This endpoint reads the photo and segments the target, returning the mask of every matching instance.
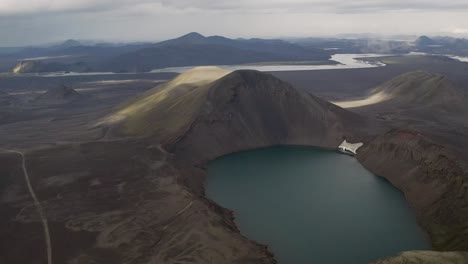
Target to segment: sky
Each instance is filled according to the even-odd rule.
[[[179,36],[191,32],[198,32],[205,35],[221,35],[232,38],[243,37],[256,37],[267,38],[290,37],[334,36],[343,33],[374,33],[382,35],[446,35],[458,37],[468,37],[468,0],[276,0],[0,0],[0,46],[21,46],[62,41],[68,39],[77,39],[122,42],[139,41],[159,41]]]

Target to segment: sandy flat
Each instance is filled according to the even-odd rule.
[[[331,102],[334,104],[339,106],[343,108],[352,108],[359,107],[376,104],[387,100],[391,99],[391,95],[388,94],[383,92],[378,92],[380,93],[375,94],[363,99],[355,100],[341,101],[337,101]]]

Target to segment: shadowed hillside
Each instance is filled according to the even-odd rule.
[[[345,108],[372,107],[380,109],[409,109],[428,108],[455,112],[458,111],[466,110],[465,100],[459,90],[457,90],[449,79],[441,75],[420,71],[415,71],[398,76],[371,90],[367,97],[360,99],[347,101],[335,102],[335,104]]]
[[[188,132],[177,143],[173,151],[180,156],[199,162],[215,158],[228,153],[274,145],[312,145],[326,147],[334,147],[340,143],[345,136],[356,132],[356,128],[366,122],[359,116],[297,89],[271,75],[253,71],[235,71],[213,83],[209,89],[206,102]]]
[[[149,91],[123,106],[112,115],[108,116],[104,123],[114,124],[111,135],[148,136],[162,140],[167,143],[177,142],[174,152],[186,153],[187,158],[201,157],[197,152],[203,152],[204,159],[214,158],[224,153],[228,153],[250,148],[274,145],[314,145],[328,147],[336,146],[342,139],[344,135],[349,133],[348,129],[359,127],[365,122],[361,117],[295,88],[271,75],[253,71],[237,71],[230,73],[215,67],[201,67],[182,74],[173,80]],[[225,138],[232,139],[226,143]],[[184,151],[189,147],[191,151]]]
[[[421,71],[417,71],[401,75],[387,82],[373,90],[374,94],[382,93],[388,96],[389,100],[400,105],[401,106],[410,108],[413,107],[441,107],[447,109],[457,110],[463,106],[462,96],[449,79],[444,76]]]

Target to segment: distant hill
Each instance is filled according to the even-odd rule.
[[[103,43],[103,44],[88,45],[74,40],[68,40],[64,42],[56,45],[41,47],[27,47],[18,49],[14,52],[11,52],[0,57],[0,66],[6,67],[4,64],[8,64],[11,71],[22,63],[26,65],[20,68],[29,69],[18,72],[39,72],[62,71],[97,71],[98,66],[104,61],[116,56],[138,50],[149,46],[149,43],[127,44],[117,44],[111,45]],[[85,68],[81,66],[86,65]]]
[[[324,50],[331,50],[337,53],[361,53],[404,54],[409,52],[415,48],[406,41],[382,39],[382,40],[377,39],[359,38],[346,39],[332,38],[298,38],[296,39],[290,39],[290,42],[306,47],[313,47]]]
[[[60,44],[55,46],[57,48],[67,48],[79,46],[83,46],[84,45],[80,42],[72,39],[70,39]]]
[[[389,101],[394,104],[397,104],[401,107],[437,107],[455,111],[465,107],[462,94],[457,90],[452,82],[446,77],[442,75],[430,73],[422,71],[417,71],[401,75],[381,85],[373,90],[373,93],[382,93],[388,95]]]
[[[62,104],[67,103],[76,102],[84,98],[84,96],[76,91],[75,90],[63,85],[56,87],[47,90],[45,93],[38,96],[33,100],[34,103],[41,104]]]
[[[231,39],[219,36],[206,37],[198,33],[190,33],[178,38],[157,43],[149,47],[115,57],[106,62],[101,65],[102,70],[108,70],[116,72],[143,72],[166,67],[191,66],[235,64],[261,62],[286,61],[307,61],[328,60],[330,57],[328,52],[318,49],[305,47],[280,40],[248,39]]]
[[[420,46],[427,46],[434,45],[437,43],[434,40],[426,36],[419,36],[415,41],[415,45]]]
[[[0,71],[12,71],[20,62],[36,60],[42,62],[24,68],[21,72],[75,71],[80,72],[86,71],[101,72],[146,72],[156,69],[185,66],[233,65],[237,64],[275,62],[328,61],[332,54],[341,53],[368,53],[403,54],[413,51],[445,55],[468,56],[468,40],[449,37],[421,36],[412,43],[406,41],[368,38],[347,39],[331,38],[308,38],[283,40],[279,39],[232,39],[221,36],[205,36],[193,32],[180,37],[156,43],[132,43],[128,44],[114,43],[100,43],[82,42],[71,39],[55,45],[14,48],[0,48]]]
[[[433,36],[435,37],[420,36],[414,43],[418,51],[434,54],[440,54],[442,55],[447,54],[463,56],[468,56],[468,40],[460,38],[447,37]]]
[[[336,105],[347,108],[367,107],[369,106],[381,111],[388,110],[394,111],[429,108],[435,111],[442,111],[459,112],[468,110],[465,99],[462,94],[446,76],[421,71],[415,71],[400,75],[380,85],[374,89],[364,98],[354,100],[338,102],[334,102]]]
[[[231,39],[220,36],[214,36],[206,37],[198,33],[193,32],[177,38],[157,43],[140,43],[124,45],[113,45],[105,44],[87,45],[75,40],[68,40],[60,44],[46,47],[35,47],[25,48],[15,53],[8,55],[9,60],[16,60],[21,62],[16,66],[10,65],[14,72],[23,73],[62,71],[75,71],[79,72],[88,71],[137,72],[146,72],[156,69],[169,67],[215,65],[227,65],[249,63],[288,61],[321,61],[328,60],[332,52],[310,47],[303,46],[276,39]]]

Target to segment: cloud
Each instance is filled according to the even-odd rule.
[[[355,0],[351,1],[335,0],[239,0],[235,1],[231,0],[0,0],[0,15],[4,16],[26,14],[42,14],[64,12],[88,12],[120,10],[122,13],[126,10],[136,10],[144,8],[149,12],[154,12],[156,13],[170,10],[175,12],[183,10],[196,11],[218,11],[269,12],[273,11],[280,12],[341,13],[356,13],[419,10],[419,11],[436,10],[459,10],[464,9],[468,10],[468,1],[464,0],[437,1],[433,0]]]
[[[464,34],[468,33],[468,28],[456,28],[450,31],[454,34]]]
[[[414,34],[418,35],[435,33],[462,36],[468,28],[466,16],[468,9],[468,0],[436,1],[432,0],[264,0],[0,0],[0,37],[0,46],[22,45],[55,42],[71,38],[110,41],[128,41],[139,40],[156,41],[175,37],[195,30],[206,35],[223,35],[229,37],[266,37],[331,36],[342,33]]]

